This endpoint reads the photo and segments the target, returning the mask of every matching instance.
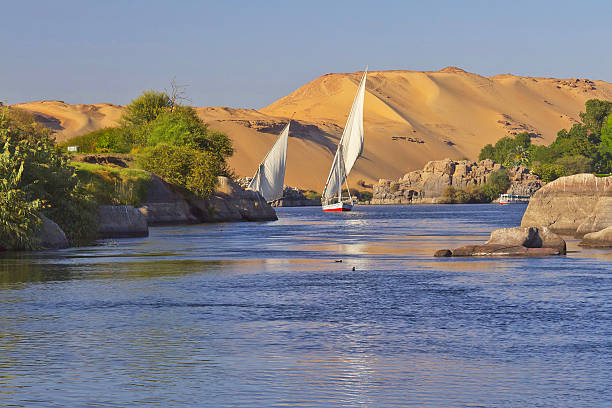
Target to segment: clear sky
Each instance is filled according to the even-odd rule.
[[[329,1],[307,0],[300,1],[230,0],[208,1],[104,0],[52,1],[0,1],[0,100],[12,103],[44,99],[59,99],[71,103],[127,103],[143,90],[168,88],[170,79],[188,85],[187,92],[194,106],[221,106],[261,108],[326,72],[355,72],[368,65],[371,70],[403,69],[414,70],[436,70],[451,65],[484,75],[507,73],[523,75],[601,79],[612,82],[612,1],[457,1],[391,1],[377,0]]]

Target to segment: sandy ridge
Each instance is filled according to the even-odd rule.
[[[578,122],[586,100],[593,98],[612,100],[612,84],[599,80],[522,77],[507,74],[485,77],[454,67],[448,67],[439,71],[369,71],[365,100],[365,143],[364,157],[358,161],[349,181],[354,185],[359,178],[371,182],[381,178],[396,179],[408,171],[420,168],[428,161],[448,157],[455,159],[476,157],[482,145],[494,142],[505,135],[525,131],[533,132],[535,143],[551,143],[558,130]],[[196,108],[202,119],[214,129],[225,131],[233,140],[237,152],[230,162],[239,175],[250,175],[264,156],[287,119],[293,115],[295,121],[290,136],[286,180],[287,184],[320,190],[328,173],[335,144],[340,136],[362,72],[322,75],[261,110],[214,107]],[[123,108],[112,104],[71,105],[58,101],[39,101],[13,105],[34,112],[41,121],[56,130],[56,139],[62,140],[117,123]]]

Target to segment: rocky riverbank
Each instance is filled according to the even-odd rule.
[[[546,185],[532,197],[521,222],[521,226],[543,225],[560,234],[571,235],[584,238],[581,246],[612,247],[612,198],[612,176],[606,177],[598,177],[592,174],[578,174],[573,176],[562,177]]]
[[[292,207],[315,206],[320,206],[321,204],[320,199],[309,199],[304,194],[304,190],[298,188],[285,185],[283,189],[283,195],[280,199],[270,202],[271,207]],[[245,189],[248,187],[252,179],[251,177],[246,177],[235,180],[235,182]]]
[[[106,205],[100,206],[98,213],[98,238],[146,237],[149,233],[149,226],[187,224],[218,222],[256,221],[267,221],[278,220],[275,211],[257,192],[245,190],[227,177],[219,177],[216,191],[208,199],[197,199],[187,192],[178,190],[153,174],[145,202],[138,208],[126,205],[116,206]],[[46,217],[42,217],[43,223],[37,238],[42,249],[57,249],[69,247],[65,234],[57,224]]]
[[[374,186],[373,197],[370,204],[410,204],[437,203],[447,187],[451,186],[459,189],[463,189],[473,186],[480,186],[486,183],[491,173],[504,167],[489,160],[483,160],[479,162],[465,160],[459,161],[454,161],[450,159],[445,160],[431,161],[426,164],[423,169],[407,173],[401,178],[395,181],[382,179]],[[541,188],[544,183],[524,166],[517,166],[507,169],[511,184],[508,190],[510,194],[530,195]]]

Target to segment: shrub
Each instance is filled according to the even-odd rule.
[[[22,114],[15,118],[5,110],[0,116],[0,148],[5,156],[10,156],[10,160],[5,160],[2,177],[7,183],[4,190],[7,195],[3,201],[4,205],[8,205],[13,200],[21,201],[26,209],[21,214],[24,226],[38,223],[31,217],[39,217],[33,212],[37,209],[57,223],[64,231],[71,244],[76,245],[88,242],[95,237],[97,230],[96,208],[89,195],[83,190],[76,177],[73,169],[67,165],[68,159],[55,144],[48,130],[41,127],[35,122],[33,117],[27,117]],[[31,236],[33,230],[25,228],[23,236]],[[12,209],[7,207],[1,210],[5,214],[9,214]],[[15,178],[13,174],[20,174]]]
[[[558,164],[543,163],[545,164],[538,164],[533,167],[532,172],[540,177],[544,181],[548,183],[556,179],[565,175],[565,170],[563,166]]]
[[[60,144],[64,150],[68,146],[78,146],[79,151],[85,153],[129,153],[133,144],[128,130],[124,128],[111,127],[101,129],[79,136],[70,139]]]
[[[592,160],[584,156],[580,155],[573,156],[567,156],[557,159],[555,163],[563,167],[564,171],[563,172],[564,175],[570,175],[582,173],[588,173],[593,170],[592,165]]]
[[[187,146],[176,146],[163,143],[145,149],[138,159],[138,163],[142,168],[158,175],[170,183],[178,185],[191,191],[198,196],[203,198],[207,197],[213,192],[217,182],[217,176],[220,172],[221,163],[213,156],[205,152],[196,150]]]

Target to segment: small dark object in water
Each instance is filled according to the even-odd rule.
[[[340,263],[343,261],[341,260],[335,260],[336,263]]]
[[[352,271],[355,271],[356,270],[354,266],[352,267]]]

